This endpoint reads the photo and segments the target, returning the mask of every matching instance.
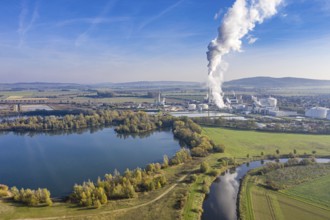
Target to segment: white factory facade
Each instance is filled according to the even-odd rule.
[[[307,117],[319,119],[326,119],[330,120],[330,110],[329,108],[321,107],[315,107],[311,108],[307,110],[306,109],[305,116]]]

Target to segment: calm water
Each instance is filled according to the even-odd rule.
[[[240,184],[240,179],[244,177],[247,172],[252,169],[259,167],[263,165],[260,161],[255,161],[248,164],[250,165],[245,164],[233,169],[228,170],[216,179],[212,184],[210,189],[210,193],[205,200],[203,204],[203,211],[202,220],[212,220],[216,219],[221,220],[237,220],[237,197]],[[330,161],[330,159],[317,159],[316,161],[319,163],[326,163]],[[280,162],[286,162],[288,159],[280,159]],[[265,161],[266,163],[270,161]]]
[[[143,167],[147,164],[153,162],[162,162],[163,155],[167,154],[170,158],[179,148],[179,143],[174,139],[171,131],[160,131],[149,134],[144,137],[118,136],[112,128],[106,128],[94,131],[86,130],[79,133],[64,133],[60,134],[42,133],[31,134],[4,133],[0,134],[0,182],[7,185],[28,188],[47,187],[51,192],[52,196],[61,196],[66,195],[71,192],[73,185],[88,180],[96,180],[98,176],[102,177],[107,173],[113,173],[114,169],[122,172],[129,168]]]

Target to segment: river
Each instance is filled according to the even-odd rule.
[[[123,172],[128,168],[133,169],[137,167],[144,168],[148,163],[155,162],[162,162],[163,155],[173,156],[180,148],[177,140],[175,140],[171,131],[158,131],[145,135],[125,136],[116,134],[113,128],[103,128],[101,129],[87,129],[78,132],[34,133],[20,133],[8,132],[0,133],[0,184],[35,189],[39,187],[46,188],[50,190],[52,197],[64,196],[70,193],[74,184],[89,180],[95,181],[99,176],[102,177],[107,173],[112,173],[116,168],[119,172]]]
[[[244,177],[247,172],[252,169],[263,166],[264,164],[270,161],[265,160],[263,164],[261,161],[255,161],[245,164],[239,166],[235,168],[229,169],[225,172],[220,175],[212,184],[210,188],[210,192],[207,196],[203,204],[203,210],[202,220],[212,220],[216,219],[221,220],[237,220],[237,197],[239,189],[240,183],[240,179]],[[315,160],[320,163],[325,163],[330,162],[330,159],[319,159],[319,158]],[[288,159],[280,159],[280,162],[286,162]]]

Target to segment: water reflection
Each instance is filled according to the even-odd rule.
[[[0,138],[0,182],[7,185],[28,188],[32,188],[45,187],[49,189],[53,196],[58,196],[65,195],[72,190],[72,186],[76,183],[81,183],[89,179],[95,181],[99,175],[102,177],[107,173],[112,173],[114,169],[122,172],[129,168],[144,167],[147,163],[156,162],[161,162],[165,154],[172,157],[179,148],[178,142],[174,139],[171,131],[156,131],[152,133],[147,133],[135,135],[117,135],[113,128],[100,128],[82,129],[75,131],[39,132],[2,132]]]
[[[78,134],[82,134],[87,132],[91,134],[93,134],[103,130],[103,129],[112,128],[112,126],[97,126],[99,127],[94,127],[75,129],[65,130],[45,131],[0,131],[0,136],[3,135],[7,135],[11,133],[12,133],[18,136],[25,136],[32,137],[40,135],[52,136],[65,135]],[[149,137],[155,132],[161,132],[165,131],[166,132],[170,131],[170,129],[158,129],[160,130],[151,131],[147,132],[139,133],[124,134],[116,133],[116,137],[121,139],[134,138],[145,138]]]
[[[210,189],[210,193],[205,200],[203,204],[203,209],[204,211],[202,217],[203,220],[212,220],[216,219],[223,220],[237,220],[237,197],[240,183],[240,179],[250,170],[261,166],[270,161],[268,160],[262,160],[260,161],[254,161],[240,166],[236,168],[232,168],[221,174],[212,184]],[[330,159],[322,158],[317,158],[315,162],[322,163],[326,163],[330,162]],[[288,159],[280,159],[275,162],[286,162]]]

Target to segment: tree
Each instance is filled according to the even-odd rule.
[[[200,171],[203,173],[207,173],[209,171],[210,167],[208,163],[204,161],[204,162],[201,163],[200,167]]]
[[[167,155],[164,155],[163,158],[163,165],[162,163],[163,168],[167,168],[169,164],[169,159]]]
[[[190,174],[189,181],[190,183],[194,183],[197,179],[197,178],[196,174],[192,174],[191,176]]]
[[[202,187],[202,192],[205,194],[209,194],[210,191],[208,186],[205,184],[203,184]]]
[[[278,148],[276,151],[277,156],[278,155],[280,154],[280,150]]]
[[[297,150],[295,148],[293,151],[294,154],[297,154]]]
[[[100,201],[97,199],[98,200],[94,201],[94,208],[97,209],[98,209],[102,206]]]

